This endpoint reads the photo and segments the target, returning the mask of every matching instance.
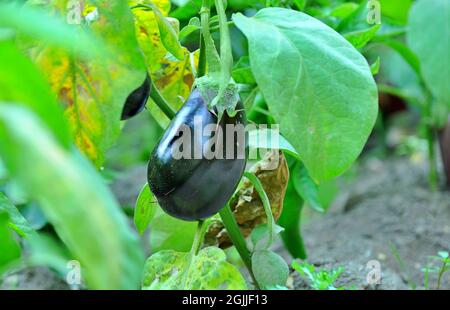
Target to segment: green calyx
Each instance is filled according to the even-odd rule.
[[[213,77],[208,76],[204,76],[196,80],[193,87],[199,90],[207,105],[209,110],[214,113],[217,113],[218,118],[219,122],[222,116],[225,111],[230,117],[234,117],[237,112],[236,110],[236,106],[240,99],[237,85],[232,81],[224,88],[222,96],[220,93],[221,88],[220,81]]]

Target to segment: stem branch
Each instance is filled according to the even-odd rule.
[[[206,61],[205,42],[202,34],[200,32],[200,36],[199,51],[200,49],[199,56],[198,69],[197,74],[197,78],[199,78],[205,75],[206,73]]]
[[[153,81],[152,79],[151,81],[151,86],[150,97],[169,119],[173,119],[176,113],[175,111],[162,96]]]
[[[436,191],[438,184],[438,176],[436,155],[435,148],[436,132],[434,127],[432,123],[432,105],[431,96],[428,92],[427,97],[424,108],[425,114],[426,137],[428,145],[429,161],[429,184],[432,191]]]
[[[210,222],[209,221],[199,220],[196,232],[193,243],[191,249],[191,253],[193,256],[197,255],[201,247],[206,230],[208,227]]]
[[[230,238],[242,259],[251,277],[256,288],[260,290],[260,288],[253,273],[252,267],[251,256],[249,251],[245,240],[234,217],[230,207],[228,203],[219,213]]]

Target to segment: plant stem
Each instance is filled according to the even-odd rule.
[[[152,79],[151,81],[151,86],[150,97],[169,119],[173,119],[176,113],[175,111],[162,96],[153,81]]]
[[[433,129],[428,126],[427,127],[427,141],[428,145],[429,161],[429,181],[430,187],[432,191],[436,191],[437,189],[438,178],[437,169],[437,164],[435,150],[435,133]]]
[[[435,146],[436,133],[432,123],[432,116],[431,95],[428,95],[425,103],[424,112],[426,123],[425,122],[426,130],[426,137],[428,145],[429,161],[429,184],[432,191],[437,191],[438,180],[437,163],[436,159]]]
[[[202,7],[200,12],[201,26],[201,30],[203,41],[205,44],[205,53],[206,61],[208,65],[208,73],[214,73],[218,74],[220,72],[221,68],[220,60],[219,55],[216,49],[214,41],[211,35],[209,26],[210,6],[210,0],[202,0]]]
[[[440,148],[442,161],[446,180],[446,186],[448,190],[450,187],[450,118],[449,118],[446,123],[444,127],[439,129],[438,134],[438,140]]]
[[[249,172],[244,172],[244,176],[253,184],[263,204],[263,205],[267,219],[267,225],[269,233],[269,238],[266,247],[266,249],[270,247],[273,242],[274,236],[274,230],[275,222],[270,204],[270,202],[261,182],[258,177],[253,174]]]
[[[232,66],[233,66],[233,61],[230,37],[227,18],[223,1],[221,0],[215,0],[216,8],[217,13],[219,17],[220,39],[220,50],[221,76],[221,80],[219,92],[219,96],[223,95],[226,88],[230,82]]]
[[[260,288],[253,273],[252,267],[251,256],[249,251],[245,240],[234,217],[230,207],[228,204],[219,212],[223,223],[233,244],[237,250],[247,268],[250,275],[256,288],[260,290]]]
[[[202,34],[200,32],[200,36],[199,51],[200,49],[198,67],[197,74],[197,78],[204,76],[206,73],[206,59],[205,46],[205,42]]]
[[[204,235],[208,226],[209,226],[209,222],[207,223],[203,220],[199,220],[196,232],[193,243],[191,249],[191,254],[193,255],[197,255],[200,249],[203,242]]]
[[[300,222],[301,224],[301,215],[304,203],[303,199],[297,195],[296,198],[295,204],[284,208],[282,213],[277,223],[284,228],[284,231],[280,234],[283,241],[284,245],[290,253],[294,258],[299,258],[303,260],[307,258],[307,254],[301,233]]]
[[[446,271],[447,259],[444,259],[443,264],[439,272],[438,276],[437,285],[436,289],[439,290],[441,285],[442,277],[445,271]]]

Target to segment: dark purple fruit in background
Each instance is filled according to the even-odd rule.
[[[127,98],[124,106],[122,111],[121,120],[126,120],[140,113],[144,108],[148,99],[151,89],[150,78],[148,74],[140,87],[136,89],[132,92],[130,94]]]
[[[226,124],[241,124],[245,127],[246,121],[245,113],[241,102],[237,107],[238,113],[232,118],[225,113],[218,125],[222,128],[223,136],[215,143],[223,143],[223,159],[207,159],[200,150],[201,159],[175,159],[172,155],[173,148],[182,149],[178,143],[184,134],[180,130],[185,124],[190,130],[191,154],[194,154],[194,146],[198,150],[208,143],[214,135],[208,136],[203,136],[194,130],[194,116],[202,119],[202,129],[209,124],[217,125],[217,116],[209,111],[203,98],[198,90],[194,89],[187,100],[171,122],[164,135],[153,151],[148,166],[148,182],[151,190],[163,210],[170,215],[183,220],[193,221],[207,218],[217,213],[227,202],[234,192],[243,174],[246,165],[245,142],[245,133],[239,139],[235,133],[232,140],[233,152],[233,159],[226,159],[227,146],[224,142],[226,138]]]

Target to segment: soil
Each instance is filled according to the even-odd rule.
[[[6,277],[0,284],[0,289],[3,290],[68,290],[70,289],[69,285],[54,272],[46,267],[31,267],[12,274]]]
[[[344,267],[344,272],[336,283],[336,286],[353,286],[358,289],[424,289],[424,274],[422,270],[427,264],[427,259],[441,251],[450,249],[450,192],[442,190],[435,192],[429,191],[426,165],[422,162],[415,163],[405,158],[398,158],[385,161],[374,159],[367,161],[361,168],[357,182],[339,195],[326,215],[313,218],[303,225],[302,231],[309,256],[307,261],[320,268],[331,268]],[[381,280],[379,284],[368,284],[366,278],[371,269],[366,267],[369,261],[379,262],[381,273]],[[309,287],[307,282],[295,275],[295,289],[304,289]],[[450,289],[450,275],[445,273],[440,287]],[[437,273],[429,275],[429,288],[436,288]]]
[[[325,215],[313,214],[302,226],[302,232],[308,252],[308,262],[319,268],[329,269],[343,267],[344,271],[335,283],[336,288],[342,286],[358,289],[422,289],[424,276],[421,270],[426,266],[428,257],[441,251],[450,249],[450,192],[442,190],[433,193],[429,190],[427,180],[427,168],[424,162],[413,162],[405,158],[391,158],[383,161],[375,159],[366,160],[359,169],[357,180],[340,193],[329,210]],[[0,289],[68,289],[63,281],[47,268],[33,268],[12,275],[0,284]],[[146,165],[133,168],[123,174],[111,187],[123,205],[132,206],[145,179]],[[366,277],[371,270],[366,267],[369,261],[379,262],[381,273],[380,284],[368,284]],[[309,282],[293,272],[288,286],[297,289],[310,289]],[[441,287],[450,289],[450,274],[444,274]],[[432,273],[429,281],[431,289],[436,287],[436,274]],[[290,261],[289,256],[279,244],[277,252],[282,254]]]

